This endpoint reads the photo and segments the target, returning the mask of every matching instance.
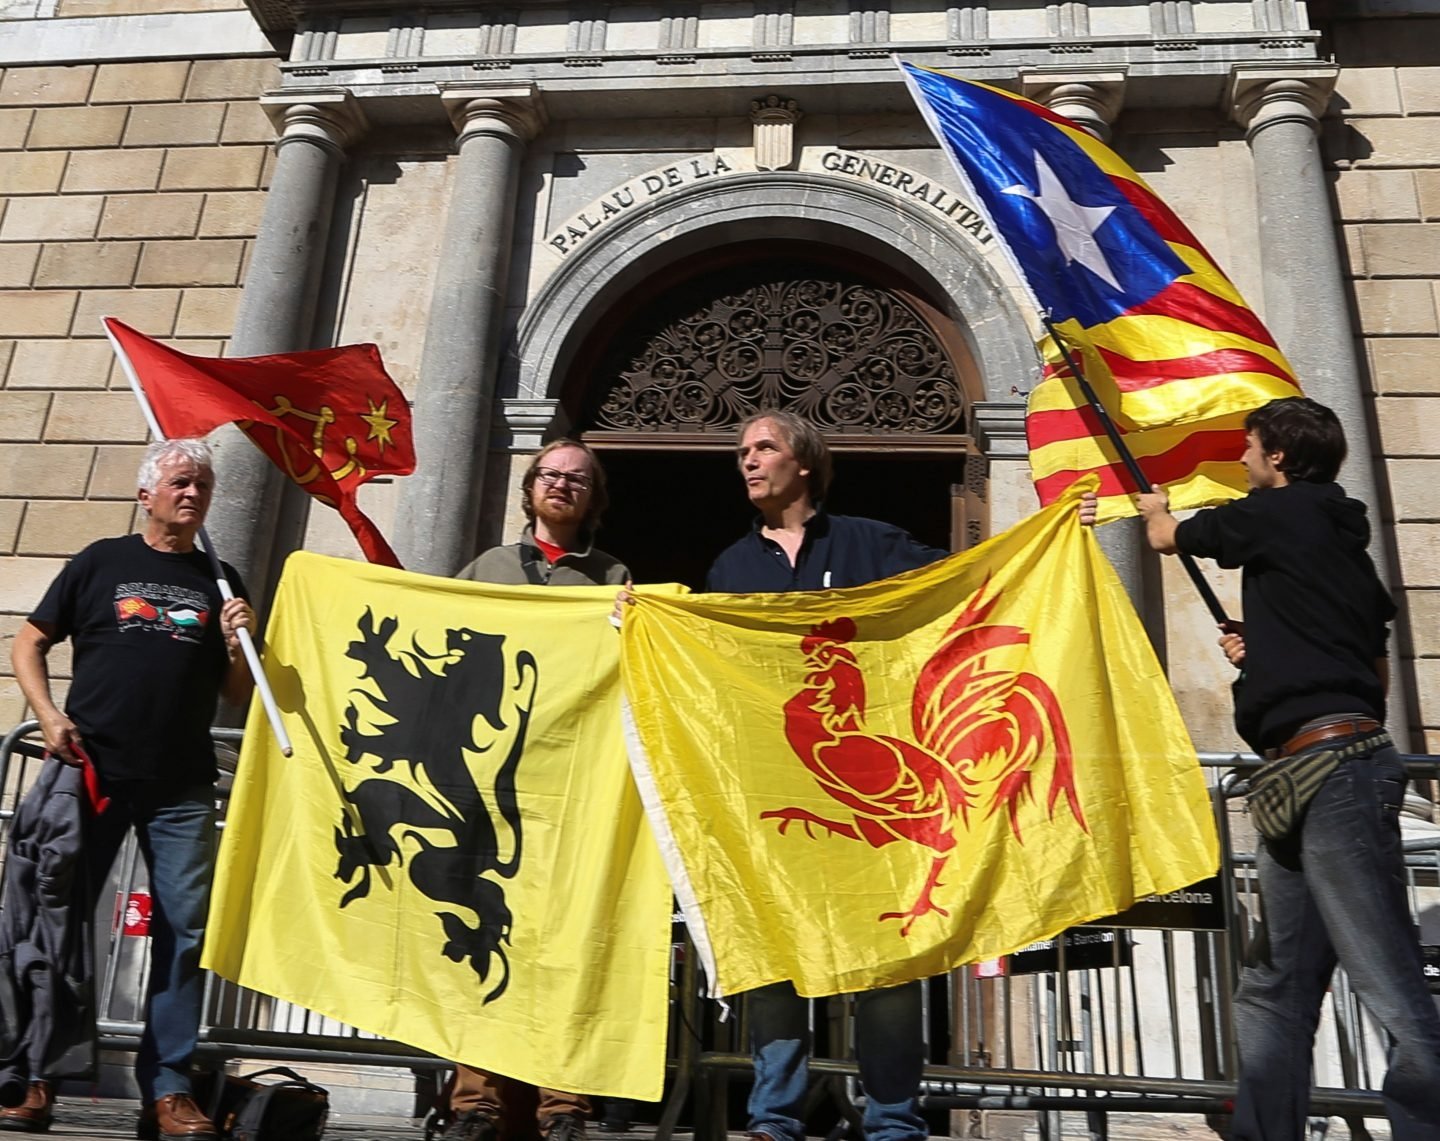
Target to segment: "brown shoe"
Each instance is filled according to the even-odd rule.
[[[587,1141],[587,1133],[585,1119],[577,1114],[562,1114],[553,1118],[542,1127],[542,1141]]]
[[[50,1083],[42,1080],[29,1082],[25,1099],[19,1106],[0,1109],[0,1129],[10,1131],[47,1132],[52,1124],[54,1097]]]
[[[155,1109],[160,1141],[217,1141],[217,1129],[200,1109],[189,1093],[175,1093],[158,1098],[155,1103]]]

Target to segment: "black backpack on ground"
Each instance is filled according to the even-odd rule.
[[[329,1101],[327,1090],[306,1080],[287,1067],[274,1067],[242,1076],[217,1074],[210,1075],[212,1086],[207,1091],[197,1079],[197,1100],[215,1125],[220,1137],[238,1141],[320,1141],[328,1117]],[[284,1080],[266,1083],[256,1080],[274,1075]]]

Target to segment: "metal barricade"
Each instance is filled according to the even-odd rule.
[[[237,1058],[439,1070],[451,1063],[401,1043],[382,1039],[300,1007],[245,989],[207,972],[199,1055],[214,1060]],[[96,1008],[100,1050],[131,1052],[139,1047],[149,968],[148,889],[145,866],[132,833],[118,853],[106,885],[100,890],[95,916]],[[8,851],[9,829],[20,799],[33,782],[44,750],[30,738],[38,729],[38,722],[27,720],[0,740],[0,853]],[[217,729],[212,732],[222,752],[234,753],[241,735],[239,730]],[[230,782],[222,764],[222,779],[217,789],[218,829],[222,829]]]
[[[1013,1110],[1036,1114],[1042,1139],[1059,1136],[1061,1111],[1083,1114],[1091,1138],[1105,1138],[1109,1114],[1121,1113],[1226,1115],[1232,1106],[1237,1068],[1231,1005],[1243,961],[1260,915],[1252,835],[1235,842],[1231,819],[1245,817],[1238,799],[1259,760],[1250,754],[1203,753],[1221,844],[1223,866],[1213,884],[1222,921],[1203,929],[1113,926],[1107,939],[1105,921],[1073,930],[1046,949],[1054,965],[989,976],[968,967],[929,982],[927,1003],[945,1003],[950,1032],[946,1043],[931,1042],[931,1062],[925,1073],[923,1105],[932,1110]],[[1343,971],[1337,969],[1317,1036],[1311,1110],[1321,1133],[1324,1118],[1341,1117],[1362,1137],[1361,1118],[1384,1116],[1378,1089],[1385,1067],[1384,1032],[1363,1013]],[[686,1079],[696,1087],[696,1132],[701,1141],[716,1141],[726,1133],[724,1074],[750,1070],[748,1053],[692,1046],[664,1123],[677,1122]],[[1406,840],[1406,865],[1413,912],[1440,902],[1440,834]],[[839,1094],[841,1081],[853,1093],[857,1068],[848,1049],[819,1055],[811,1065],[821,1088]],[[1434,779],[1440,772],[1440,757],[1405,755],[1411,779]],[[984,1124],[972,1115],[966,1135],[983,1136]],[[745,1042],[743,1008],[731,1041]],[[692,1019],[700,1018],[701,1002],[691,998]],[[1440,918],[1428,940],[1440,945]],[[1439,947],[1434,970],[1440,979]]]
[[[1204,753],[1224,861],[1216,882],[1221,919],[1200,929],[1088,925],[1013,958],[1007,971],[966,968],[927,981],[925,991],[930,1057],[923,1088],[926,1109],[970,1111],[967,1136],[983,1136],[982,1110],[1013,1110],[1036,1114],[1043,1140],[1059,1136],[1062,1111],[1085,1114],[1085,1129],[1095,1140],[1106,1137],[1108,1116],[1115,1113],[1224,1114],[1233,1096],[1236,1065],[1230,1003],[1259,914],[1254,855],[1231,837],[1246,776],[1259,762],[1244,754]],[[246,1058],[439,1070],[449,1062],[209,976],[200,1051],[213,1059]],[[668,1097],[660,1111],[658,1141],[666,1141],[688,1107],[698,1141],[720,1141],[731,1118],[730,1078],[750,1074],[744,1002],[719,1005],[700,998],[695,956],[681,952],[672,986]],[[133,1050],[138,1044],[148,968],[148,940],[134,933],[143,911],[144,867],[132,838],[121,851],[97,911],[98,1004],[102,1049]],[[1336,971],[1317,1043],[1312,1114],[1349,1120],[1384,1115],[1377,1087],[1384,1073],[1384,1034],[1364,1015],[1342,971]],[[814,1103],[839,1131],[859,1126],[850,999],[841,996],[813,1006],[816,1042]],[[41,751],[26,739],[38,727],[32,720],[0,740],[0,841],[6,841],[19,797],[32,781]],[[1426,940],[1440,944],[1440,872],[1439,832],[1405,841],[1408,884],[1414,911],[1436,926]],[[1440,757],[1406,756],[1412,779],[1440,776]],[[217,729],[217,740],[233,748],[240,732]],[[229,784],[223,780],[218,796],[223,810]]]

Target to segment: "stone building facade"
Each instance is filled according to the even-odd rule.
[[[617,500],[601,542],[649,579],[690,579],[747,523],[725,428],[757,401],[778,396],[821,421],[841,451],[836,507],[902,521],[934,544],[966,545],[1033,510],[1023,447],[1023,397],[1037,378],[1036,321],[988,230],[966,203],[903,87],[889,54],[1025,92],[1108,139],[1180,214],[1271,327],[1311,394],[1342,411],[1353,446],[1345,481],[1381,521],[1375,550],[1398,597],[1396,719],[1415,747],[1440,752],[1440,252],[1440,0],[886,0],[641,0],[625,3],[352,0],[0,0],[0,606],[0,632],[8,639],[67,557],[91,540],[135,526],[133,474],[146,431],[98,325],[107,313],[191,352],[246,355],[373,340],[413,404],[421,469],[409,479],[366,486],[361,500],[413,569],[443,574],[518,531],[517,468],[545,437],[572,430],[604,449]],[[358,555],[339,520],[284,485],[246,441],[222,432],[212,533],[262,595],[291,548]],[[1181,575],[1141,554],[1133,526],[1101,533],[1166,660],[1193,735],[1201,748],[1232,749],[1228,681],[1208,617]],[[13,680],[0,676],[0,719],[8,728],[26,712]],[[1237,579],[1211,571],[1224,601],[1238,604]]]
[[[1023,395],[1035,380],[1034,321],[983,223],[963,201],[887,59],[890,52],[1027,92],[1108,138],[1187,220],[1273,328],[1312,393],[1345,412],[1355,451],[1346,479],[1385,522],[1381,554],[1407,605],[1399,636],[1406,719],[1431,742],[1440,720],[1435,487],[1426,430],[1440,418],[1427,358],[1440,328],[1440,83],[1433,11],[1380,19],[1359,12],[1314,18],[1293,2],[961,6],[923,0],[567,6],[353,6],[192,0],[16,0],[7,6],[0,83],[0,361],[6,447],[0,508],[8,628],[75,548],[134,523],[130,471],[145,429],[102,340],[97,317],[108,312],[193,351],[244,354],[375,339],[415,405],[421,472],[369,496],[411,567],[443,574],[517,528],[511,460],[558,430],[578,430],[610,449],[625,492],[611,546],[646,568],[644,519],[658,509],[702,518],[685,560],[654,565],[684,577],[727,538],[713,521],[739,495],[724,480],[724,426],[760,395],[725,373],[726,345],[704,358],[711,379],[689,393],[632,368],[664,342],[695,354],[698,316],[738,290],[756,304],[794,307],[794,289],[858,291],[886,306],[884,336],[914,326],[948,381],[938,412],[849,391],[835,372],[785,380],[853,458],[852,500],[959,544],[1030,510],[1019,431]],[[289,496],[247,446],[224,439],[215,530],[228,554],[262,584],[294,545],[351,553],[336,521]],[[1163,644],[1199,741],[1232,744],[1205,618],[1180,584],[1159,581],[1122,526],[1107,541]],[[823,343],[790,330],[765,351],[826,354]],[[12,720],[22,712],[12,688],[0,708]]]

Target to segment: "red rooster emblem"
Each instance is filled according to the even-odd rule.
[[[798,822],[813,839],[815,828],[880,847],[901,840],[921,845],[935,853],[926,883],[908,911],[881,914],[880,921],[900,919],[903,937],[925,913],[949,914],[931,898],[957,839],[957,826],[968,828],[973,814],[985,819],[1004,810],[1016,842],[1024,842],[1018,811],[1049,773],[1045,812],[1052,821],[1061,796],[1078,826],[1088,831],[1076,792],[1070,739],[1054,693],[1040,677],[1006,666],[1010,648],[1027,646],[1031,635],[1019,627],[984,624],[1002,594],[986,599],[983,585],[946,633],[917,679],[911,710],[913,742],[871,731],[866,725],[866,682],[849,644],[856,635],[855,621],[847,617],[815,625],[800,644],[807,666],[806,685],[784,705],[786,738],[821,788],[846,810],[833,820],[796,807],[763,812],[760,819],[778,820],[781,833]]]

